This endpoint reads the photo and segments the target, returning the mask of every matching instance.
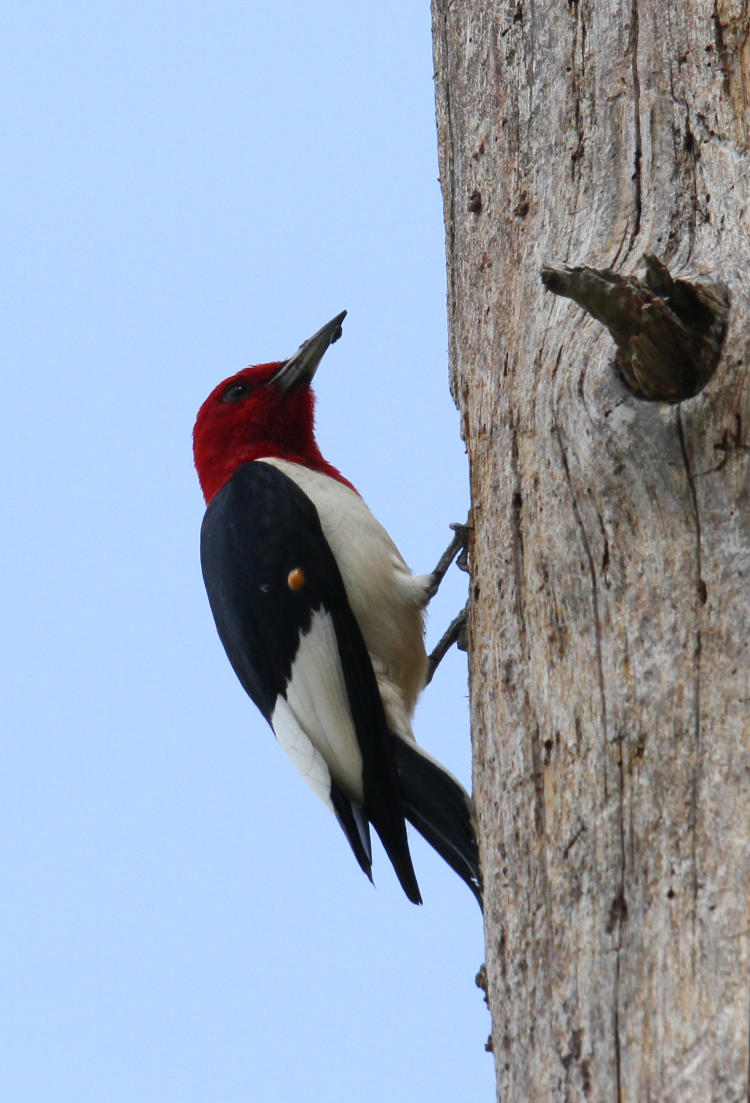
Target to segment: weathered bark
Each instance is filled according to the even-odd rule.
[[[470,459],[474,522],[469,643],[475,785],[485,886],[488,983],[499,1098],[509,1100],[748,1100],[750,980],[750,160],[750,17],[747,0],[433,0],[438,129],[447,236],[451,379]],[[697,396],[677,404],[642,400],[619,355],[633,337],[638,344],[635,377],[655,364],[635,311],[618,353],[607,329],[577,305],[544,289],[540,270],[568,265],[643,278],[643,254],[657,256],[675,280],[711,289],[730,304],[719,362],[704,371],[701,334],[695,335]],[[670,301],[666,275],[657,292],[680,315],[680,294]]]

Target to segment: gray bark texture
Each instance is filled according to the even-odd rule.
[[[748,1101],[750,1013],[750,14],[746,0],[432,0],[438,132],[446,227],[451,378],[470,461],[473,516],[469,645],[475,793],[485,889],[486,966],[499,1099],[506,1101]]]

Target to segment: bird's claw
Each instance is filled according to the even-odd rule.
[[[468,541],[472,526],[469,519],[464,523],[451,523],[450,527],[454,534],[450,543],[440,558],[430,576],[431,581],[427,591],[428,600],[435,596],[443,579],[449,568],[454,561],[461,570],[469,572],[468,557]]]
[[[466,573],[470,573],[470,568],[468,559],[469,543],[469,535],[473,528],[468,519],[466,523],[451,523],[449,527],[453,530],[457,537],[461,537],[461,547],[458,555],[455,560],[457,567]]]

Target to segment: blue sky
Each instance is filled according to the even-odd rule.
[[[204,1103],[490,1099],[492,1062],[483,1049],[490,1022],[473,978],[484,957],[480,916],[469,891],[417,837],[412,845],[425,906],[409,906],[378,847],[374,890],[358,869],[337,825],[294,772],[232,674],[215,634],[199,574],[198,534],[203,508],[189,448],[194,413],[212,386],[245,364],[283,358],[337,311],[349,310],[342,337],[317,374],[321,449],[358,487],[417,572],[430,569],[468,505],[466,460],[448,387],[442,210],[438,182],[428,5],[110,3],[30,3],[5,11],[3,242],[5,537],[2,543],[5,625],[1,672],[5,737],[0,802],[2,991],[0,1034],[0,1097],[10,1103]],[[470,760],[465,659],[453,653],[423,698],[414,727],[420,740],[468,784]],[[432,641],[463,602],[467,580],[455,571],[434,605],[429,632]]]

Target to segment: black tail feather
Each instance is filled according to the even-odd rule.
[[[470,798],[457,781],[439,764],[420,752],[416,746],[398,737],[394,737],[394,753],[406,817],[431,845],[466,883],[482,908],[482,889],[477,845]]]
[[[331,785],[331,801],[337,818],[349,842],[358,863],[372,883],[372,856],[368,821],[364,816],[361,810],[353,802],[349,800],[332,780]]]
[[[395,826],[386,820],[378,819],[371,815],[371,822],[375,828],[386,851],[399,881],[408,899],[416,905],[422,905],[422,899],[413,866],[409,850],[405,823],[403,818]],[[403,813],[408,817],[407,809],[404,805]]]

